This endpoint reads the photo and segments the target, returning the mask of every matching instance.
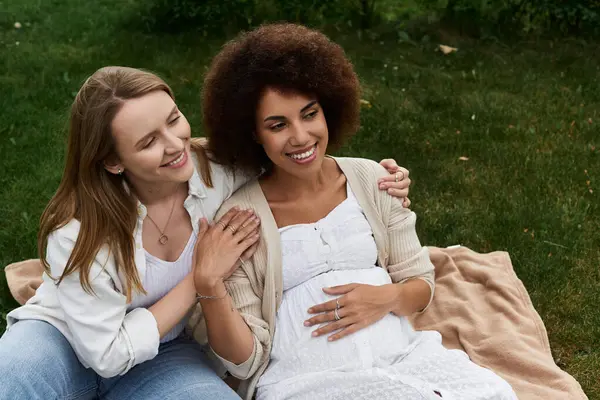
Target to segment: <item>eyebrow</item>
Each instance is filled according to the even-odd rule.
[[[151,132],[150,132],[142,137],[136,144],[135,146],[138,147],[150,136],[154,134],[158,131],[154,130]],[[167,118],[167,120],[174,114],[178,111],[177,105],[175,105],[169,114]]]
[[[306,105],[300,110],[300,113],[302,113],[313,106],[318,103],[316,100],[310,102]],[[266,122],[272,120],[283,120],[286,118],[283,116],[270,116],[266,118],[265,118],[263,122]]]

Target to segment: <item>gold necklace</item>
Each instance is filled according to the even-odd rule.
[[[169,240],[168,236],[164,233],[166,231],[174,210],[176,196],[175,194],[172,204],[170,213],[164,228],[161,230],[154,220],[151,217],[147,212],[147,216],[150,220],[155,226],[159,232],[160,234],[158,241],[161,245],[165,245],[168,241]]]

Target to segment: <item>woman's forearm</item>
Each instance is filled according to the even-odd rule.
[[[193,277],[190,273],[167,294],[148,309],[152,313],[156,320],[160,337],[162,338],[178,324],[187,314],[196,301],[196,295]]]
[[[399,283],[393,284],[393,290],[391,306],[391,312],[398,316],[408,316],[423,310],[429,303],[431,296],[431,288],[428,283],[421,279],[412,279],[403,283]]]
[[[221,357],[233,363],[238,365],[248,360],[252,354],[254,349],[254,338],[252,332],[240,314],[234,306],[231,298],[227,293],[225,286],[221,281],[214,284],[210,284],[198,289],[201,294],[205,296],[214,296],[218,298],[214,299],[200,299],[206,323],[209,343],[212,349]]]

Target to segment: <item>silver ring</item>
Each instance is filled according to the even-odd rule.
[[[227,228],[233,233],[231,234],[235,234],[237,230],[234,226],[230,225],[227,226]]]
[[[338,309],[336,308],[334,311],[334,317],[336,321],[339,321],[341,318],[338,313]]]
[[[336,299],[336,310],[339,310],[341,308],[339,303],[339,299],[340,298]]]

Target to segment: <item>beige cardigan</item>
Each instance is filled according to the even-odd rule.
[[[239,390],[240,395],[248,400],[253,396],[258,380],[267,367],[275,329],[276,313],[282,299],[282,257],[279,231],[268,204],[257,180],[242,187],[222,205],[215,218],[219,218],[228,210],[235,206],[242,208],[253,208],[261,220],[261,241],[255,255],[232,275],[225,283],[235,305],[254,334],[254,350],[249,359],[242,364],[236,365],[217,356],[233,376],[243,380]],[[370,160],[350,158],[335,158],[346,178],[371,227],[378,251],[378,265],[386,269],[395,283],[414,278],[421,278],[431,286],[433,299],[434,277],[434,268],[430,260],[427,248],[421,245],[415,231],[416,214],[402,207],[401,202],[377,188],[377,179],[388,175],[384,168]],[[207,343],[206,330],[199,306],[190,321],[194,337],[201,343]]]

